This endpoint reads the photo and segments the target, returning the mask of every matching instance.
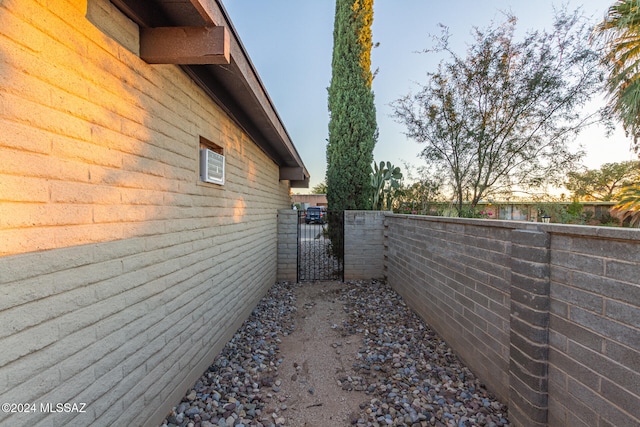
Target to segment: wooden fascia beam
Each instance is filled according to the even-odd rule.
[[[204,64],[230,64],[230,36],[226,27],[217,26],[215,27],[174,27],[140,28],[140,57],[146,62],[152,64],[174,64],[181,65]]]
[[[288,167],[282,166],[279,170],[279,180],[301,181],[306,179],[304,168],[300,167]]]
[[[290,187],[293,188],[309,188],[310,186],[310,179],[308,178],[303,179],[305,180],[296,180],[290,181]]]
[[[128,17],[141,27],[145,27],[159,25],[160,22],[166,21],[166,18],[159,9],[155,7],[151,7],[145,2],[126,0],[109,0]]]
[[[310,179],[308,175],[303,167],[287,167],[284,166],[280,167],[279,180],[289,180],[291,188],[309,188]]]

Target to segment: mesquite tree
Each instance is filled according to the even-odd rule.
[[[564,186],[571,192],[574,199],[581,200],[612,201],[620,199],[619,195],[622,189],[640,182],[640,161],[623,161],[625,162],[605,163],[598,169],[588,169],[581,171],[572,171],[567,174],[567,181]]]
[[[441,61],[436,72],[429,73],[427,82],[416,95],[408,95],[394,102],[394,114],[398,122],[405,124],[409,138],[425,145],[421,156],[431,168],[444,176],[452,188],[454,201],[459,213],[463,211],[463,202],[469,202],[473,208],[483,198],[548,184],[561,183],[566,173],[580,159],[580,153],[571,152],[569,144],[578,132],[601,115],[585,113],[583,107],[602,87],[598,53],[588,43],[590,28],[576,12],[559,11],[556,15],[554,25],[551,31],[528,31],[520,41],[515,38],[516,18],[509,15],[504,23],[493,24],[486,29],[474,28],[474,39],[464,58],[448,47],[446,29],[438,49],[446,53],[449,59]]]
[[[334,26],[334,40],[332,64],[332,76],[328,93],[328,104],[330,115],[327,151],[327,171],[326,176],[328,205],[331,210],[362,209],[370,209],[370,166],[373,160],[373,150],[377,137],[377,130],[374,101],[374,96],[372,91],[371,54],[372,42],[371,25],[373,21],[373,0],[336,0],[336,10]]]

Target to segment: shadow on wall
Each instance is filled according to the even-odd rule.
[[[0,256],[24,253],[175,231],[184,225],[187,229],[202,216],[200,197],[221,198],[224,189],[216,185],[198,185],[198,134],[189,131],[196,129],[215,141],[235,133],[231,149],[242,157],[244,149],[238,130],[221,133],[217,128],[221,112],[198,110],[198,114],[169,95],[167,89],[185,82],[184,74],[175,66],[148,65],[136,56],[138,27],[106,0],[88,0],[85,19],[73,19],[74,27],[69,26],[58,17],[82,14],[71,5],[59,5],[58,15],[45,8],[35,9],[44,15],[37,19],[18,7],[8,13],[0,8],[0,29],[3,39],[0,49],[0,117],[2,121],[0,179]],[[236,193],[232,211],[225,220],[231,223],[240,222],[245,215],[246,201]],[[258,182],[255,162],[251,160],[246,174],[249,182]],[[66,29],[65,37],[46,36],[60,28]]]
[[[205,369],[276,278],[276,207],[287,206],[286,182],[278,182],[278,170],[233,122],[176,66],[148,65],[85,19],[81,2],[0,2],[0,310],[0,402],[47,402],[51,395],[62,401],[89,402],[88,414],[0,414],[0,425],[68,424],[123,425],[157,424]],[[229,169],[224,187],[198,181],[200,136],[224,147]],[[99,7],[113,32],[126,38],[138,33],[108,0],[88,0]],[[256,163],[248,172],[244,166],[246,159]]]
[[[153,130],[153,121],[146,111],[159,110],[148,93],[153,91],[152,83],[141,78],[132,68],[145,65],[132,55],[128,59],[114,42],[96,30],[91,23],[82,19],[74,19],[76,27],[69,27],[47,9],[36,9],[43,17],[21,16],[29,11],[16,8],[10,13],[0,13],[0,24],[4,37],[1,48],[4,66],[2,70],[3,130],[0,142],[3,153],[1,198],[4,202],[0,226],[1,256],[120,239],[152,232],[148,227],[158,228],[158,224],[150,224],[171,200],[171,183],[167,176],[170,166],[155,159],[163,148]],[[68,29],[64,38],[44,37],[41,33],[54,31],[62,26]],[[68,7],[62,13],[77,14],[77,10]],[[94,35],[88,43],[86,34]],[[123,58],[122,62],[113,59],[119,56]]]

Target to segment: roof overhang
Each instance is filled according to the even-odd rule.
[[[281,120],[230,19],[220,0],[109,0],[140,27],[140,57],[150,63],[178,64],[252,139],[280,168],[280,180],[289,180],[292,187],[309,188],[309,174]]]

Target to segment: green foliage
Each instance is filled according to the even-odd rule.
[[[370,166],[373,161],[373,151],[377,137],[377,130],[373,92],[371,90],[372,74],[370,68],[371,32],[370,28],[373,17],[373,1],[337,0],[334,27],[334,41],[332,65],[332,77],[328,93],[328,104],[330,113],[329,136],[327,147],[327,196],[329,208],[333,210],[358,209],[370,209]]]
[[[621,188],[640,181],[640,161],[626,161],[624,162],[603,164],[600,169],[578,172],[574,171],[567,174],[567,180],[565,187],[572,192],[573,197],[580,200],[593,201],[591,200],[605,201],[617,200],[620,192]]]
[[[428,168],[424,166],[416,167],[404,161],[403,168],[404,172],[403,179],[412,183],[410,184],[402,182],[395,197],[395,202],[394,211],[410,214],[433,215],[443,216],[444,212],[440,202],[444,202],[444,198],[441,192],[442,182],[442,178],[440,174],[435,174]]]
[[[400,180],[403,176],[400,167],[395,167],[389,162],[380,162],[379,166],[375,162],[371,170],[370,178],[372,193],[372,209],[377,210],[391,210],[395,194],[401,186]]]
[[[633,139],[636,152],[640,154],[640,4],[639,0],[617,0],[608,10],[606,17],[595,29],[596,36],[593,40],[603,40],[606,52],[601,62],[608,70],[607,82],[607,89],[610,95],[609,113],[621,121],[625,130]]]
[[[552,202],[545,202],[537,206],[538,213],[538,217],[541,218],[546,215],[550,217],[550,222],[555,223],[569,223],[571,219],[570,215],[567,212],[566,203]]]
[[[458,217],[463,218],[477,218],[480,216],[479,215],[475,208],[471,206],[467,205],[463,205],[462,209],[458,210]]]
[[[327,184],[324,182],[321,183],[313,187],[311,191],[312,194],[327,194]]]
[[[601,216],[599,220],[600,220],[601,225],[606,226],[619,226],[620,224],[617,218],[616,218],[609,213],[607,212]]]
[[[448,35],[445,30],[437,50],[448,53],[449,59],[441,62],[436,72],[428,73],[429,79],[415,95],[408,95],[393,102],[394,116],[398,122],[405,125],[409,137],[426,146],[420,155],[433,170],[438,170],[452,188],[457,209],[463,215],[463,204],[468,201],[474,208],[480,200],[517,188],[525,190],[562,182],[567,171],[573,168],[582,153],[571,152],[569,143],[586,124],[597,120],[597,114],[585,115],[583,107],[600,89],[599,55],[586,43],[590,30],[582,22],[580,16],[561,11],[557,14],[552,31],[529,32],[519,41],[515,39],[516,19],[511,15],[504,23],[474,30],[474,38],[465,58],[452,51],[447,43]]]
[[[618,203],[611,211],[612,215],[618,218],[622,221],[628,222],[631,227],[640,227],[640,184],[636,184],[631,186],[624,188],[620,195],[620,199]]]
[[[577,200],[573,200],[570,204],[559,202],[545,202],[538,205],[538,216],[549,215],[552,223],[571,224],[589,224],[593,217],[593,212],[584,210],[584,206]]]
[[[583,208],[582,203],[581,205],[579,201],[575,200],[569,205],[568,205],[566,210],[568,214],[575,218],[579,218],[582,214],[583,212]]]
[[[427,178],[409,185],[401,185],[399,194],[396,199],[399,206],[400,212],[405,213],[428,215],[442,215],[442,209],[438,207],[438,203],[442,197],[440,190],[440,184],[439,182]]]

